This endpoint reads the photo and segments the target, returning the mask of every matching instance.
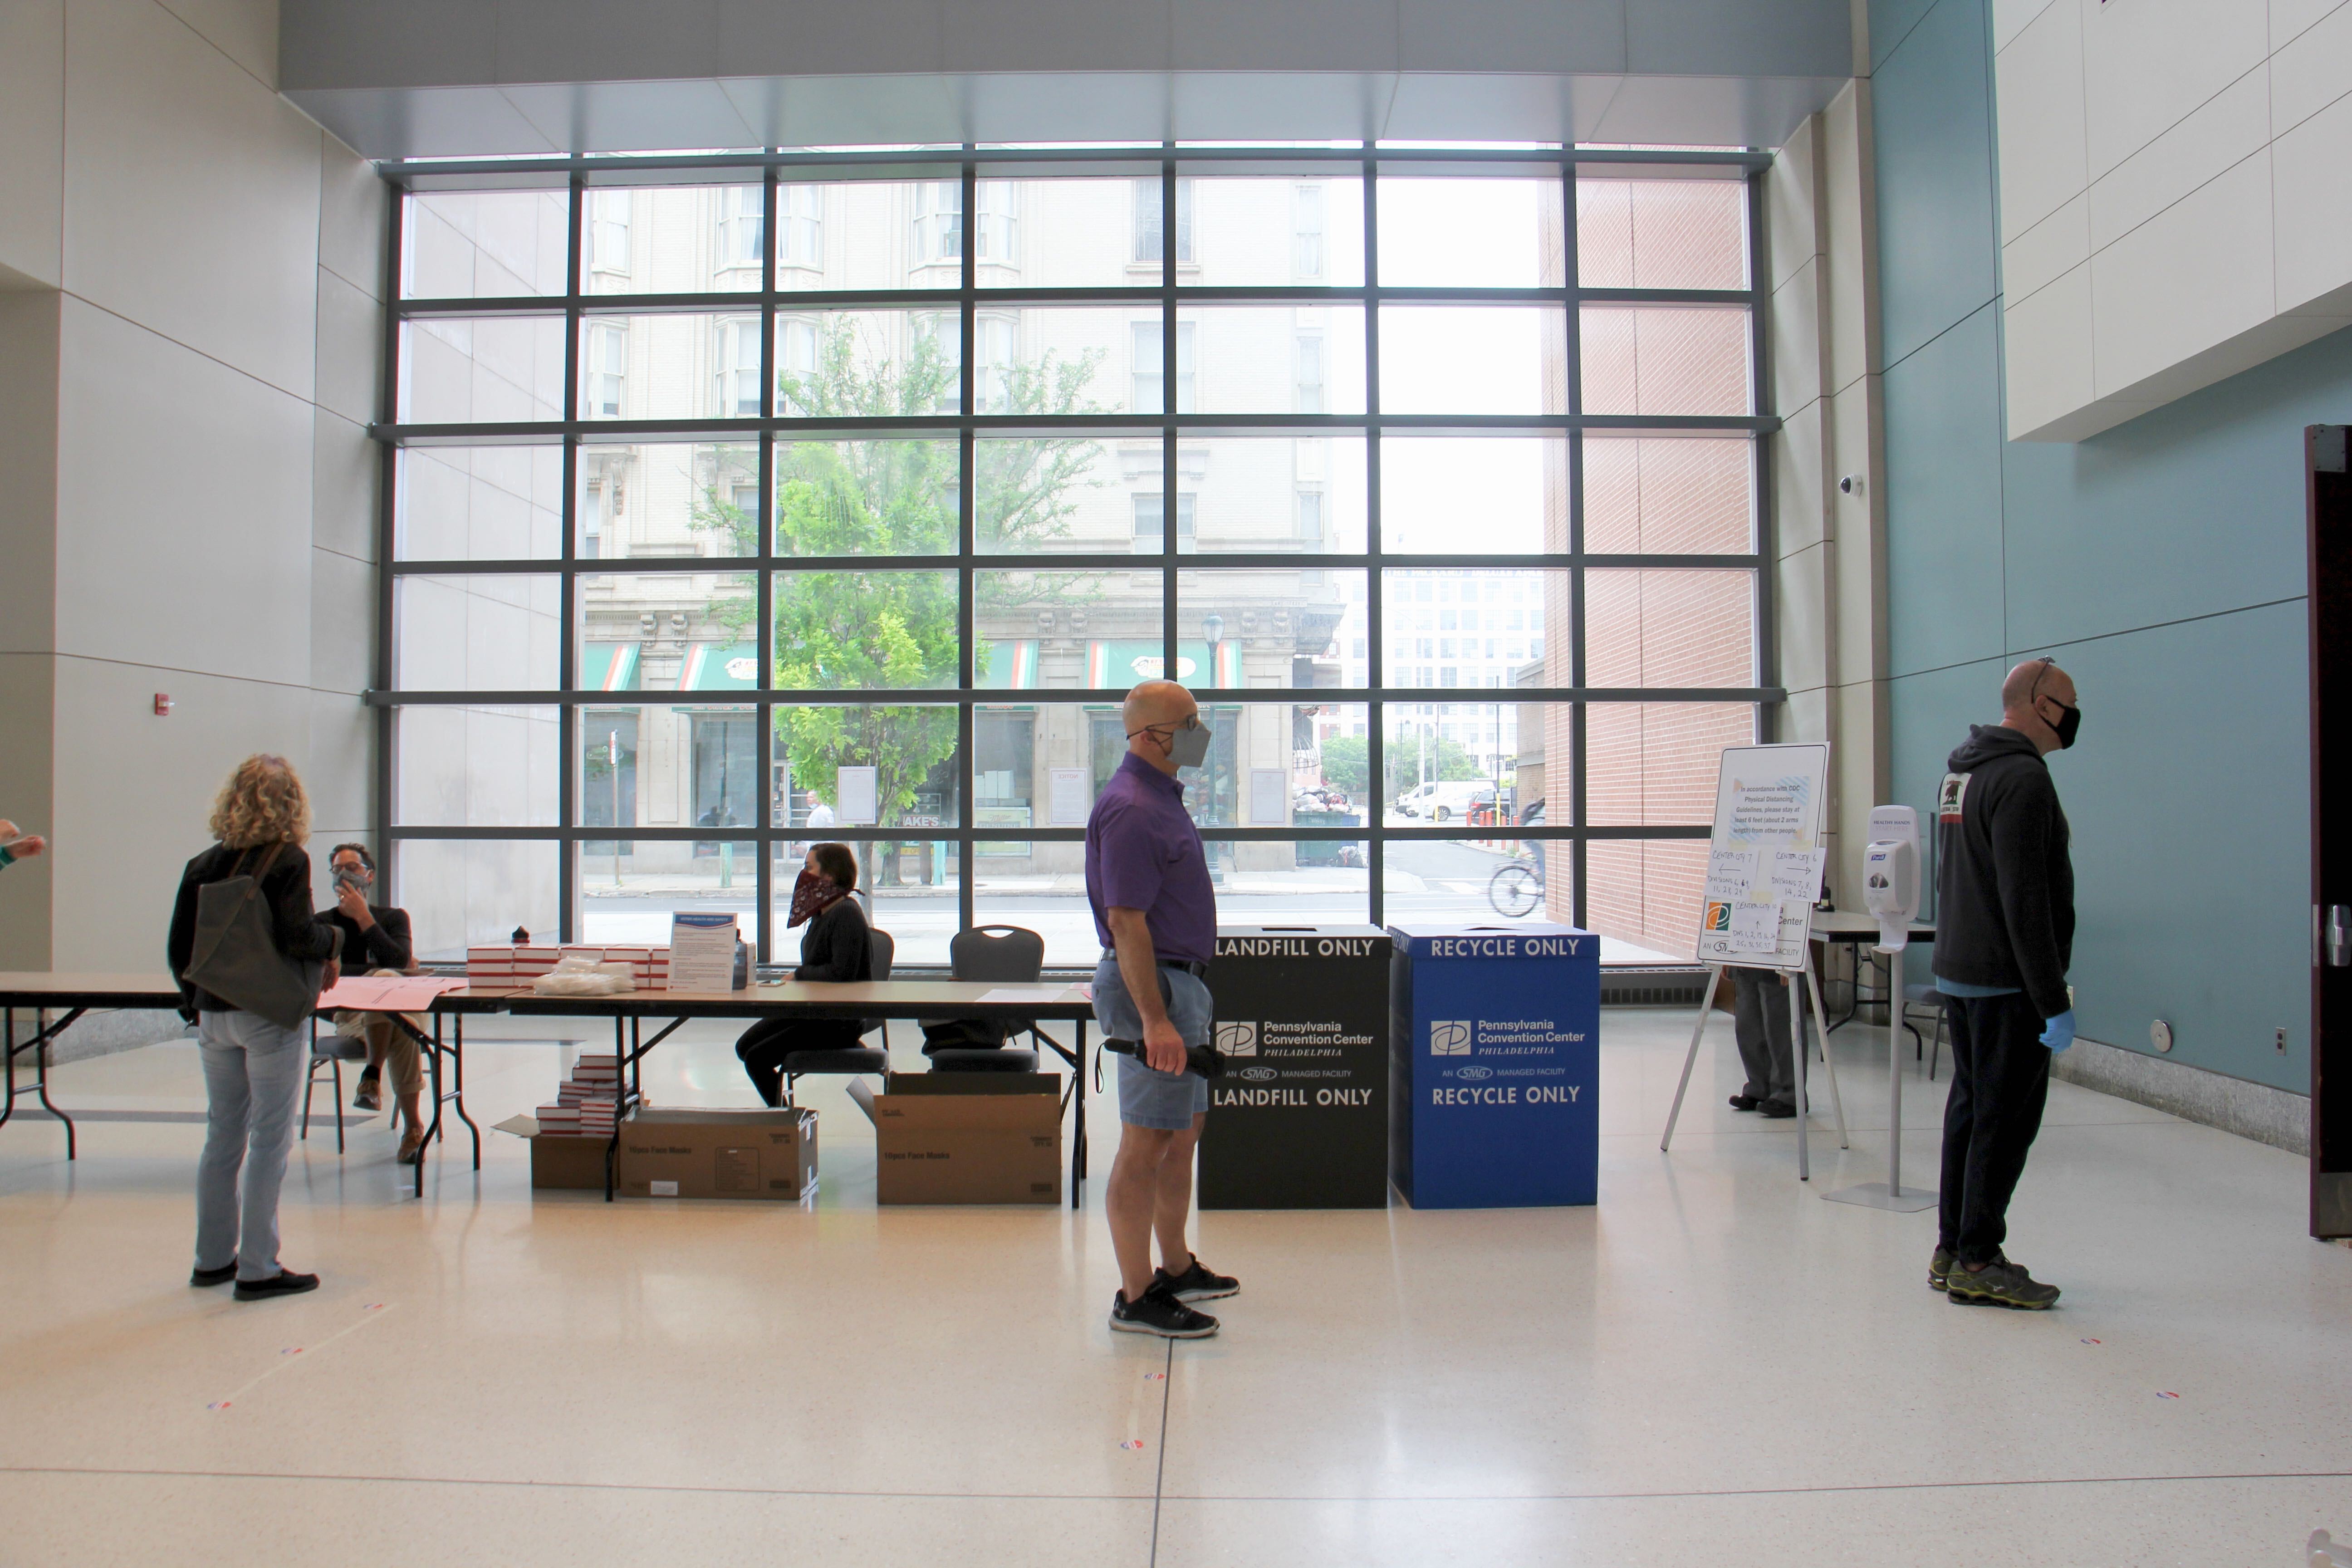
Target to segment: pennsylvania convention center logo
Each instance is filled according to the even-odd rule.
[[[1225,1057],[1255,1057],[1258,1053],[1259,1024],[1253,1022],[1241,1023],[1217,1023],[1213,1027],[1213,1042],[1216,1049]]]
[[[1467,1056],[1472,1054],[1473,1022],[1465,1020],[1433,1020],[1429,1026],[1431,1054],[1437,1056]]]

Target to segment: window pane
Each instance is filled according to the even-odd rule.
[[[1213,699],[1203,705],[1201,718],[1213,731],[1209,760],[1200,773],[1188,776],[1185,805],[1203,829],[1213,827],[1363,826],[1370,812],[1365,779],[1367,710],[1362,704],[1236,703]],[[1263,856],[1239,856],[1237,847],[1229,844],[1225,861],[1263,860]]]
[[[788,290],[864,289],[956,288],[960,281],[960,184],[953,176],[944,182],[780,182],[776,253],[779,289]]]
[[[598,574],[577,579],[578,622],[576,689],[590,690],[749,691],[759,688],[754,578],[741,572]]]
[[[668,293],[755,290],[761,286],[765,196],[759,183],[718,186],[666,186],[638,189],[595,187],[586,192],[583,252],[583,291],[591,294]]]
[[[1197,498],[1197,547],[1201,552],[1294,551],[1307,554],[1360,553],[1365,549],[1367,504],[1366,443],[1360,436],[1318,433],[1292,437],[1180,437],[1178,450],[1180,484]]]
[[[1385,918],[1391,921],[1445,921],[1484,926],[1519,921],[1569,921],[1572,897],[1569,858],[1574,847],[1568,842],[1481,839],[1391,840],[1385,847]]]
[[[401,560],[500,560],[552,559],[560,554],[562,457],[556,447],[499,446],[478,447],[411,447],[399,449],[396,459],[394,552]]]
[[[1694,957],[1708,847],[1705,839],[1683,840],[1601,840],[1586,845],[1589,922],[1602,938],[1602,958],[1607,963],[1687,962]]]
[[[979,182],[979,216],[972,228],[976,237],[976,281],[980,288],[1157,285],[1160,280],[1160,177],[983,179]]]
[[[1355,175],[1182,176],[1179,188],[1190,188],[1194,216],[1192,255],[1180,258],[1180,282],[1215,286],[1353,287],[1363,283],[1363,225],[1362,180]],[[1182,268],[1187,259],[1198,268],[1195,275]]]
[[[1094,801],[1119,766],[1127,747],[1117,705],[1014,701],[975,708],[973,774],[975,826],[1004,832],[1005,839],[984,839],[977,846],[978,889],[986,890],[993,879],[1024,874],[1047,878],[1083,873],[1082,844],[1028,843],[1029,829],[1085,827]]]
[[[1583,439],[1585,547],[1595,553],[1745,553],[1754,550],[1754,443],[1748,439],[1629,437],[1587,434]]]
[[[1727,703],[1595,703],[1587,713],[1587,782],[1590,819],[1594,826],[1706,826],[1711,821],[1721,750],[1755,742],[1755,710],[1753,705]]]
[[[1707,306],[1594,306],[1581,310],[1580,344],[1584,413],[1591,414],[1682,416],[1745,416],[1752,410],[1749,350],[1749,314],[1745,309]]]
[[[828,441],[782,439],[775,446],[778,555],[914,555],[952,552],[956,550],[959,473],[958,446],[951,440],[915,439]]]
[[[1402,552],[1510,553],[1568,551],[1569,485],[1567,439],[1559,435],[1460,437],[1383,435],[1381,448],[1383,549]]]
[[[561,316],[503,316],[416,319],[401,323],[396,416],[403,423],[431,424],[507,423],[557,420],[563,416],[563,324]]]
[[[410,690],[550,690],[558,686],[560,584],[557,575],[403,576],[394,583],[394,688]]]
[[[1038,932],[1045,942],[1047,966],[1092,968],[1102,950],[1083,887],[1083,844],[1076,842],[1028,842],[1009,838],[980,846],[974,858],[974,918],[977,924],[1017,926]],[[1045,1030],[1066,1046],[1075,1044],[1071,1032],[1048,1024]],[[945,939],[937,943],[945,962]]]
[[[1712,180],[1662,180],[1580,179],[1577,184],[1579,282],[1587,288],[1743,289],[1748,287],[1747,193],[1744,182]]]
[[[747,703],[629,705],[583,707],[578,726],[577,823],[591,828],[703,827],[718,829],[755,827],[766,805],[757,742],[757,710]]]
[[[760,324],[755,315],[672,314],[588,317],[582,327],[580,409],[583,419],[752,418],[760,414]]]
[[[901,416],[954,412],[960,408],[961,321],[951,307],[937,311],[793,310],[780,313],[776,321],[777,414],[803,417]]]
[[[1564,774],[1570,709],[1562,703],[1467,702],[1394,702],[1383,708],[1383,818],[1390,826],[1492,827],[1499,847],[1513,824],[1529,816],[1549,821],[1542,771],[1549,729],[1557,726]],[[1569,805],[1564,795],[1559,816],[1565,819]]]
[[[975,438],[974,445],[975,546],[982,554],[1128,550],[1134,535],[1131,495],[1162,490],[1161,442],[1156,434]]]
[[[979,413],[1070,415],[1160,411],[1161,362],[1160,313],[1153,305],[1108,308],[983,309],[975,319],[975,406]],[[1180,411],[1190,407],[1185,382],[1191,372],[1192,351],[1180,332],[1178,373]]]
[[[773,578],[775,685],[784,690],[953,689],[959,679],[958,574],[953,571],[785,572]]]
[[[1381,395],[1383,412],[1412,414],[1556,414],[1567,411],[1564,312],[1557,307],[1515,306],[1383,306],[1381,314]]]
[[[976,686],[982,690],[1087,688],[1124,689],[1143,679],[1158,678],[1163,666],[1161,573],[1153,571],[975,573]]]
[[[1197,660],[1201,675],[1197,684],[1224,689],[1340,687],[1343,683],[1345,653],[1364,629],[1363,572],[1304,566],[1297,570],[1186,571],[1179,576],[1179,659]]]
[[[577,554],[583,560],[670,558],[756,553],[761,516],[758,490],[758,452],[755,444],[677,444],[583,446],[578,458]]]
[[[1560,287],[1565,279],[1560,177],[1555,173],[1540,177],[1381,177],[1379,186],[1380,282],[1390,287]]]
[[[462,963],[469,945],[507,945],[517,927],[530,931],[536,941],[554,942],[559,931],[559,860],[563,846],[554,841],[399,839],[393,842],[388,878],[391,901],[409,912],[416,955],[421,962]]]
[[[873,707],[780,704],[775,710],[770,779],[772,826],[791,827],[812,841],[827,838],[833,829],[904,828],[918,831],[960,820],[958,710],[949,705]]]
[[[590,944],[659,946],[669,943],[673,913],[679,909],[737,915],[739,934],[746,943],[757,944],[757,847],[747,841],[716,838],[709,840],[602,840],[572,845],[579,897],[579,941]]]
[[[1383,684],[1438,701],[1448,689],[1571,685],[1570,649],[1566,646],[1570,574],[1567,570],[1445,570],[1394,569],[1383,573]],[[1547,624],[1559,627],[1561,638],[1547,639]]]
[[[555,707],[491,708],[426,705],[395,709],[396,758],[392,819],[396,825],[428,826],[551,826],[557,825],[559,711]]]
[[[1277,414],[1362,414],[1365,410],[1363,310],[1356,305],[1310,306],[1193,306],[1179,310],[1180,412]],[[1185,401],[1186,379],[1192,378],[1193,399]]]
[[[515,192],[460,191],[417,193],[406,196],[402,228],[402,293],[404,298],[484,298],[562,295],[569,250],[569,193],[564,188]]]
[[[1592,570],[1586,576],[1587,683],[1596,687],[1742,687],[1755,684],[1755,573],[1743,570]]]

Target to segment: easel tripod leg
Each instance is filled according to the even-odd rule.
[[[1662,1152],[1667,1151],[1678,1120],[1705,1029],[1707,1024],[1722,971],[1721,965],[1708,965],[1706,970],[1697,1017],[1660,1147]]]
[[[1819,985],[1809,963],[1804,972],[1804,983],[1812,988],[1813,1005],[1817,1019],[1822,1025],[1820,1045],[1822,1061],[1829,1084],[1841,1150],[1851,1148],[1833,1062],[1829,1052],[1827,1016]],[[1803,1050],[1800,1035],[1796,1054],[1801,1058]]]

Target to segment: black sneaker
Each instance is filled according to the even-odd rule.
[[[234,1260],[229,1264],[215,1269],[208,1269],[199,1267],[193,1269],[190,1279],[190,1284],[194,1287],[213,1287],[232,1282],[236,1277],[236,1265]]]
[[[1952,1268],[1958,1266],[1955,1255],[1938,1245],[1932,1253],[1927,1279],[1932,1290],[1942,1291],[1947,1289],[1948,1276]]]
[[[1956,1304],[1987,1304],[2030,1310],[2047,1310],[2059,1300],[2060,1289],[2033,1279],[2024,1268],[2002,1258],[1997,1259],[1980,1270],[1973,1270],[1956,1261],[1947,1274],[1947,1300]]]
[[[1206,1268],[1195,1255],[1182,1275],[1171,1275],[1163,1268],[1155,1269],[1152,1290],[1166,1289],[1178,1300],[1185,1302],[1230,1297],[1237,1294],[1240,1286],[1236,1278],[1218,1275]]]
[[[1729,1097],[1727,1102],[1731,1109],[1744,1112],[1755,1110],[1761,1102],[1760,1098],[1738,1092]]]
[[[1188,1307],[1160,1285],[1153,1286],[1136,1303],[1129,1304],[1123,1289],[1116,1292],[1108,1318],[1111,1331],[1151,1334],[1172,1339],[1197,1339],[1214,1335],[1219,1330],[1219,1320]]]
[[[1759,1115],[1768,1119],[1791,1119],[1797,1114],[1793,1101],[1780,1099],[1768,1099],[1758,1103],[1757,1110]]]
[[[282,1269],[278,1275],[261,1280],[237,1280],[234,1293],[236,1300],[254,1300],[315,1290],[320,1283],[319,1275],[299,1273]]]
[[[352,1104],[354,1108],[369,1110],[381,1110],[380,1078],[376,1075],[363,1073],[359,1079]]]

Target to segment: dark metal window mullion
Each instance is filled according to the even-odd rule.
[[[775,822],[774,784],[774,593],[777,541],[775,431],[764,428],[760,435],[755,527],[756,658],[759,670],[753,748],[761,799],[772,801],[755,818],[755,948],[758,963],[773,963],[776,934],[772,928],[776,849],[781,837]],[[761,277],[760,409],[762,419],[773,417],[776,383],[776,258],[781,240],[779,171],[772,165],[764,175]],[[789,795],[782,802],[789,827]]]
[[[1161,268],[1160,300],[1162,452],[1160,508],[1163,679],[1181,679],[1179,564],[1180,529],[1178,429],[1179,342],[1177,302],[1177,168],[1171,142],[1160,167],[1159,230]],[[1205,684],[1215,687],[1214,650],[1211,650],[1212,664]],[[1213,815],[1213,798],[1200,804]]]
[[[959,931],[976,926],[976,857],[972,834],[976,820],[977,755],[974,689],[977,574],[971,563],[976,552],[976,485],[977,311],[976,230],[978,214],[976,162],[967,161],[962,169],[963,238],[961,259],[959,315],[961,349],[959,372],[958,600],[959,677],[956,843],[957,847]]]
[[[1587,637],[1588,634],[1583,431],[1571,429],[1568,436],[1568,551],[1577,563],[1569,571],[1570,686],[1580,689],[1588,685]],[[1590,704],[1580,701],[1570,704],[1569,826],[1578,836],[1570,844],[1570,924],[1590,931],[1589,858],[1590,799],[1587,758]],[[1563,166],[1563,251],[1565,299],[1565,399],[1568,413],[1581,415],[1580,268],[1577,168],[1573,161]],[[1547,746],[1546,795],[1555,793]]]
[[[1366,603],[1368,667],[1364,684],[1373,695],[1367,701],[1367,777],[1365,807],[1368,883],[1368,921],[1377,928],[1385,929],[1385,704],[1381,693],[1385,689],[1383,536],[1381,431],[1375,423],[1365,427],[1367,472]],[[1367,289],[1377,289],[1377,164],[1368,156],[1362,165],[1364,271]],[[1379,307],[1369,297],[1364,312],[1367,415],[1375,416],[1380,411]]]
[[[560,503],[559,678],[568,687],[575,679],[578,640],[577,546],[580,436],[567,434],[562,447],[562,492]],[[584,314],[582,285],[587,189],[585,174],[575,174],[570,181],[566,276],[563,416],[567,425],[578,420]],[[559,707],[559,826],[570,831],[579,826],[581,726],[579,707],[567,703]],[[579,938],[577,856],[580,840],[568,835],[558,842],[558,941],[570,943]],[[616,860],[621,823],[614,823]]]
[[[1755,485],[1756,548],[1759,560],[1754,584],[1755,668],[1758,685],[1780,685],[1774,587],[1777,570],[1770,443],[1765,436],[1750,437]],[[1773,410],[1765,309],[1760,305],[1750,305],[1751,410],[1759,414]],[[1751,173],[1747,181],[1747,219],[1750,289],[1758,288],[1763,231],[1763,173]],[[1769,742],[1778,739],[1784,704],[1759,704],[1757,728],[1759,740]]]
[[[385,444],[378,448],[378,513],[375,531],[379,574],[373,670],[374,687],[386,692],[394,689],[396,579],[391,568],[396,552],[398,451]],[[394,870],[389,884],[397,897],[403,874],[391,850],[398,716],[388,705],[373,716],[375,740],[373,814],[375,828],[375,853]],[[405,197],[400,187],[387,181],[386,252],[383,268],[383,299],[388,302],[397,300],[401,292]],[[388,423],[396,420],[402,322],[396,310],[385,310],[382,379],[378,392],[379,418]]]

